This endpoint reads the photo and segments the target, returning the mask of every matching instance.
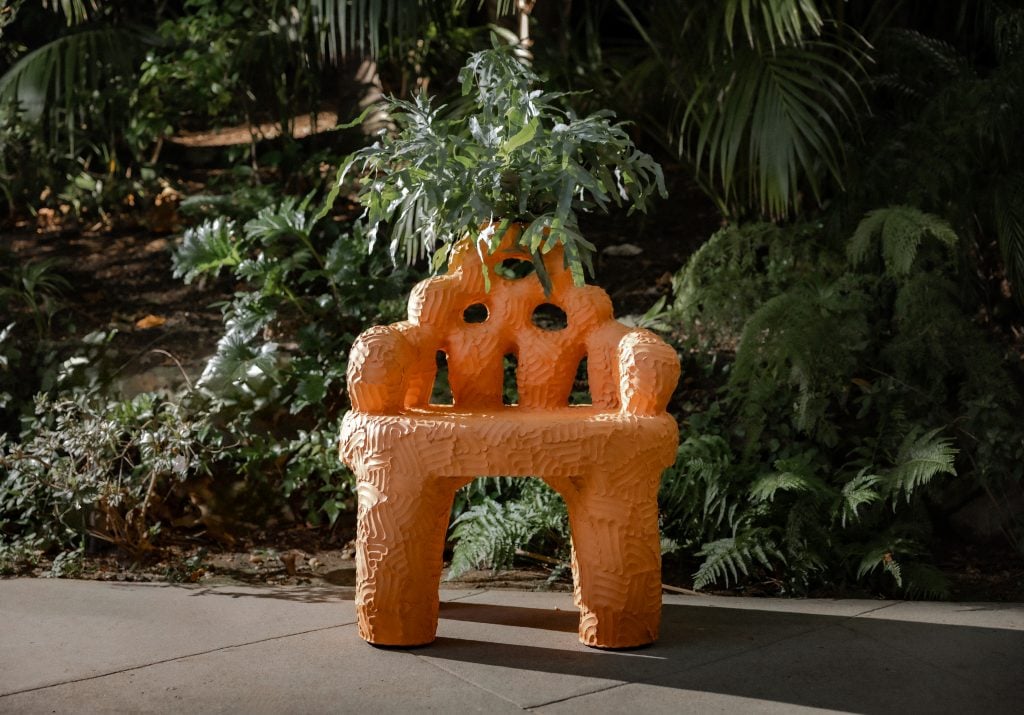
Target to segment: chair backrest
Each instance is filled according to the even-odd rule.
[[[542,257],[553,288],[547,296],[535,272],[518,279],[504,277],[496,268],[510,261],[530,261],[530,255],[516,244],[520,229],[511,227],[493,254],[465,239],[454,249],[447,274],[422,281],[413,289],[409,303],[409,321],[418,335],[419,353],[433,357],[433,350],[443,351],[447,358],[449,382],[456,408],[485,409],[501,407],[504,382],[504,356],[513,354],[517,360],[516,379],[521,408],[553,408],[566,406],[581,359],[588,358],[588,382],[594,405],[617,408],[618,396],[614,354],[615,341],[629,330],[613,319],[611,299],[598,286],[575,286],[563,260],[562,247],[555,247]],[[554,306],[565,313],[566,325],[560,329],[537,326],[534,316],[542,306]],[[491,289],[486,288],[483,266],[487,266]],[[598,344],[604,348],[601,354],[590,354]],[[430,388],[417,390],[423,401]]]

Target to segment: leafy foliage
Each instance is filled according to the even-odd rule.
[[[660,496],[664,533],[681,549],[704,558],[693,578],[697,587],[766,581],[791,592],[804,593],[823,584],[859,582],[912,597],[941,597],[949,591],[945,578],[929,561],[933,527],[948,494],[1009,489],[1022,478],[1012,465],[1024,448],[1007,421],[996,427],[966,404],[998,402],[1012,414],[1024,403],[1015,371],[991,336],[976,327],[967,294],[957,287],[961,240],[944,220],[908,206],[869,211],[846,242],[807,240],[820,224],[779,228],[759,224],[723,229],[695,254],[676,278],[678,318],[701,321],[704,342],[694,341],[697,351],[735,346],[735,359],[712,375],[721,389],[713,402],[692,408],[676,465],[666,474]],[[993,481],[990,461],[997,453],[1004,466],[1002,482]]]
[[[241,261],[237,242],[232,238],[236,228],[231,221],[221,218],[217,218],[186,230],[181,247],[174,255],[174,276],[183,279],[185,283],[190,283],[197,277],[207,275],[217,275],[223,267],[236,267]]]
[[[180,407],[148,393],[127,401],[112,402],[82,393],[73,397],[37,397],[34,423],[19,443],[0,438],[0,464],[7,476],[0,484],[0,536],[40,548],[69,545],[89,535],[117,543],[137,554],[150,549],[157,530],[153,517],[168,479],[180,481],[200,464],[195,422],[184,418]]]
[[[452,521],[451,536],[456,542],[448,577],[453,579],[471,569],[489,566],[495,570],[510,567],[518,550],[523,550],[533,543],[554,539],[564,552],[568,535],[568,518],[564,503],[559,495],[538,479],[524,479],[511,496],[506,489],[506,499],[501,502],[486,494]]]
[[[881,253],[885,270],[894,277],[904,277],[910,273],[923,239],[929,235],[949,247],[955,246],[959,240],[956,234],[948,224],[937,216],[930,215],[912,207],[898,206],[872,211],[861,221],[848,244],[847,253],[852,264],[856,266],[866,263],[871,257],[876,236],[881,246]]]
[[[809,191],[819,202],[826,197],[826,179],[839,185],[845,160],[846,136],[864,104],[860,88],[868,48],[855,31],[830,15],[826,4],[799,0],[732,0],[725,2],[675,0],[636,7],[620,0],[616,3],[631,21],[642,42],[627,59],[615,89],[630,98],[628,104],[647,107],[648,130],[671,151],[694,166],[701,186],[727,215],[743,215],[751,211],[776,218],[800,209],[803,194]]]
[[[338,180],[352,167],[368,173],[359,190],[359,199],[366,209],[367,234],[372,246],[383,229],[389,233],[391,256],[405,255],[410,260],[423,253],[432,254],[435,268],[442,266],[452,245],[464,235],[480,231],[481,224],[503,221],[492,237],[495,247],[510,222],[528,224],[519,241],[535,256],[560,244],[565,248],[566,260],[577,283],[583,283],[583,267],[594,247],[579,234],[576,215],[580,211],[626,204],[644,211],[654,191],[666,195],[661,169],[650,156],[636,149],[622,124],[612,124],[610,112],[598,112],[582,118],[555,105],[560,96],[535,87],[539,78],[508,50],[495,49],[473,54],[460,74],[462,93],[468,104],[455,118],[447,118],[422,95],[411,102],[392,98],[386,108],[401,129],[395,138],[385,134],[372,146],[354,153]]]
[[[405,282],[383,258],[366,255],[363,242],[329,222],[316,220],[321,208],[309,200],[286,199],[261,211],[239,230],[236,223],[216,218],[190,231],[174,259],[176,274],[192,281],[228,270],[241,287],[224,310],[224,333],[197,383],[172,394],[143,394],[126,401],[111,396],[105,380],[102,339],[93,356],[77,355],[64,361],[54,379],[37,398],[35,414],[18,437],[0,436],[0,538],[3,548],[20,559],[42,550],[56,551],[80,548],[88,536],[108,540],[137,556],[157,546],[162,523],[199,523],[211,534],[227,539],[239,520],[300,519],[306,523],[331,523],[350,505],[352,483],[336,457],[338,418],[343,405],[345,362],[352,341],[364,324],[396,319]],[[0,369],[20,358],[17,349],[7,348],[9,329],[0,334]]]

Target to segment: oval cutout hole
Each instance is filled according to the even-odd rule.
[[[568,325],[568,321],[566,313],[556,305],[548,303],[544,303],[537,306],[533,312],[531,319],[535,326],[544,330],[551,331],[559,331],[565,329]]]
[[[494,270],[496,274],[508,280],[519,280],[528,276],[534,272],[535,268],[532,261],[520,258],[508,258],[494,267]]]
[[[485,322],[489,316],[488,308],[483,303],[474,303],[466,308],[463,313],[464,322],[472,324]]]

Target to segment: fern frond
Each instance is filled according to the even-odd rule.
[[[511,565],[515,552],[531,535],[528,525],[514,518],[510,508],[496,501],[488,500],[471,508],[453,521],[451,536],[456,542],[448,576],[450,580],[468,571],[486,565],[498,570]]]
[[[941,429],[935,429],[922,434],[916,428],[905,437],[899,449],[895,466],[886,476],[887,489],[893,497],[894,507],[897,499],[902,492],[908,503],[914,491],[928,483],[939,474],[956,475],[955,457],[959,450],[953,447],[950,439],[938,436]]]
[[[918,562],[911,562],[903,565],[902,569],[904,594],[910,599],[944,600],[950,597],[950,582],[943,572],[931,565]]]
[[[952,45],[944,40],[926,35],[916,30],[905,28],[893,28],[886,31],[886,41],[900,45],[925,59],[928,65],[941,73],[945,78],[952,79],[974,74],[972,63]]]
[[[808,471],[806,464],[784,465],[776,463],[776,467],[785,466],[795,466],[797,470],[785,470],[761,476],[750,488],[749,494],[754,503],[773,502],[777,491],[807,492],[811,493],[828,494],[833,490],[822,480]]]
[[[804,433],[816,433],[826,444],[835,442],[837,436],[830,432],[831,423],[826,417],[830,404],[847,383],[871,330],[862,304],[865,298],[864,287],[851,282],[847,285],[840,283],[820,289],[813,286],[799,286],[768,300],[748,320],[743,330],[729,382],[729,392],[750,411],[780,395],[780,385],[789,385],[797,393],[792,397],[794,425]]]
[[[842,527],[846,527],[848,521],[853,522],[859,518],[859,510],[862,506],[880,501],[882,496],[876,487],[885,480],[882,476],[866,473],[866,467],[859,474],[844,485],[833,509],[833,516],[839,516]]]
[[[460,515],[452,524],[451,537],[456,542],[448,576],[452,579],[469,570],[486,566],[495,569],[505,568],[511,565],[517,549],[525,547],[530,541],[543,532],[567,533],[567,514],[564,503],[555,491],[539,480],[530,480],[519,497],[503,503],[489,498]]]
[[[751,569],[757,562],[767,568],[772,568],[772,557],[783,562],[787,561],[772,539],[770,530],[758,527],[742,531],[732,537],[717,540],[703,545],[696,555],[705,557],[694,577],[694,588],[698,590],[708,585],[722,581],[727,587],[731,581],[738,582],[740,574],[749,575]]]
[[[861,558],[856,575],[857,579],[862,579],[880,568],[886,573],[890,574],[898,587],[902,587],[902,571],[899,563],[894,556],[894,545],[882,544],[871,549]]]
[[[716,528],[728,519],[733,503],[733,494],[729,487],[728,472],[732,463],[732,451],[727,442],[718,435],[697,434],[688,436],[680,445],[675,463],[664,475],[659,495],[659,510],[666,523],[691,525],[698,522],[710,529]]]
[[[847,256],[853,267],[865,264],[875,252],[874,238],[878,237],[884,266],[887,273],[894,277],[903,277],[909,274],[925,237],[930,236],[946,246],[953,246],[959,241],[957,235],[947,222],[937,216],[923,212],[910,206],[893,206],[869,212],[859,224],[847,246]]]

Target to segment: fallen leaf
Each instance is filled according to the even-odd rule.
[[[144,330],[162,326],[167,322],[166,318],[150,314],[134,323],[136,328]]]

